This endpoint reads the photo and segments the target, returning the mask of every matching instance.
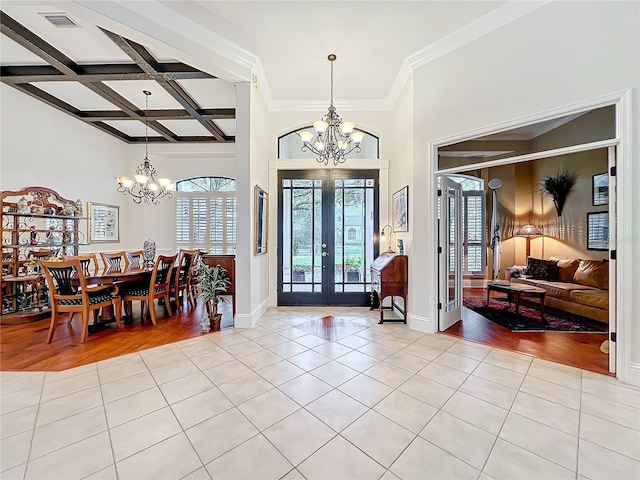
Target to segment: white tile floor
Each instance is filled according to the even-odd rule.
[[[252,330],[231,329],[65,371],[51,373],[1,372],[0,475],[3,479],[251,479],[397,479],[606,479],[640,479],[640,389],[625,385],[612,378],[440,335],[423,335],[399,324],[376,325],[377,313],[357,308],[310,309],[271,308]],[[295,325],[330,314],[371,326],[332,344],[296,329]]]

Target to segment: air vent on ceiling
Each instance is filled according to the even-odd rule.
[[[56,13],[38,13],[42,16],[47,20],[53,25],[58,28],[81,28],[79,24],[69,17],[66,13],[62,12],[58,12]]]

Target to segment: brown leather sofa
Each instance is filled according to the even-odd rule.
[[[608,324],[609,318],[609,263],[597,260],[559,259],[552,257],[549,262],[557,262],[557,280],[541,278],[532,278],[526,274],[516,278],[511,278],[511,282],[527,284],[542,288],[546,291],[545,305],[554,308]]]

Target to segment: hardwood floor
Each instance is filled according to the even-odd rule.
[[[58,371],[174,342],[201,335],[199,323],[203,308],[199,304],[196,309],[184,308],[181,314],[168,318],[162,306],[157,307],[158,325],[153,327],[149,319],[141,323],[139,309],[134,310],[134,322],[130,325],[124,325],[121,330],[110,328],[88,336],[86,343],[80,344],[79,318],[74,318],[73,324],[58,326],[52,344],[45,344],[49,325],[49,319],[21,325],[4,325],[0,327],[0,370],[43,371]],[[600,345],[606,337],[602,334],[559,332],[513,332],[490,321],[470,310],[464,309],[463,320],[451,327],[445,334],[509,350],[533,355],[540,358],[608,375],[608,356],[600,352]]]
[[[609,356],[600,351],[601,344],[607,337],[601,333],[543,332],[514,332],[491,321],[471,310],[463,307],[463,316],[461,320],[443,333],[452,336],[478,342],[487,345],[527,354],[551,361],[604,374],[609,374]]]
[[[182,340],[200,335],[200,320],[203,306],[199,304],[195,309],[184,307],[181,314],[174,314],[170,319],[162,306],[155,306],[159,324],[154,327],[148,318],[142,324],[140,320],[139,302],[134,302],[134,319],[131,325],[122,324],[123,329],[111,328],[88,335],[87,340],[84,344],[80,343],[80,315],[75,316],[72,324],[67,325],[63,323],[57,327],[52,343],[47,344],[46,340],[50,322],[49,318],[31,323],[19,325],[4,325],[0,327],[0,369],[4,371],[9,370],[32,371],[58,371]]]

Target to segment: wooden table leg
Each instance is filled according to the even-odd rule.
[[[514,294],[515,300],[515,311],[516,315],[519,315],[519,305],[520,295],[516,293]]]
[[[541,319],[546,322],[544,317],[545,307],[545,295],[542,295],[541,299],[540,297],[540,305]]]
[[[488,285],[487,290],[487,296],[486,305],[489,305],[490,299],[490,295],[491,289]]]

